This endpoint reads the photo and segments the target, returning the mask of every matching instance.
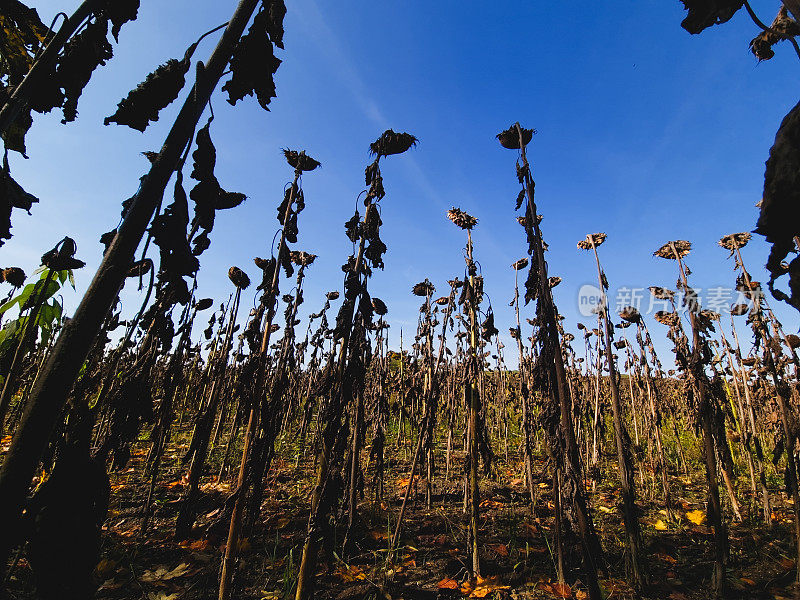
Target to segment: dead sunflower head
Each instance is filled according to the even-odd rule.
[[[665,244],[656,251],[655,250],[654,255],[667,259],[676,260],[685,257],[691,250],[691,242],[684,240],[676,240]]]
[[[228,276],[232,283],[238,288],[242,290],[246,289],[250,284],[250,280],[246,273],[236,266],[232,266],[228,272]]]
[[[388,313],[388,309],[385,303],[380,299],[376,297],[372,297],[371,301],[374,312],[379,316],[384,316]]]
[[[11,287],[17,288],[21,287],[24,283],[26,276],[22,268],[16,267],[9,267],[1,270],[0,273],[0,282],[4,281],[13,286]]]
[[[654,316],[657,321],[662,324],[671,327],[673,327],[678,324],[679,320],[679,315],[675,312],[657,311]]]
[[[370,146],[370,152],[379,157],[403,153],[416,145],[418,141],[416,137],[407,133],[398,133],[388,129],[374,142]]]
[[[524,257],[511,265],[514,270],[519,270],[523,269],[527,267],[529,262],[527,257]]]
[[[594,247],[601,245],[605,240],[607,236],[605,233],[597,233],[593,234],[588,234],[585,239],[580,241],[577,245],[579,249],[590,250]]]
[[[669,300],[673,298],[675,293],[674,291],[662,287],[656,286],[650,286],[649,289],[650,293],[657,299],[664,300]]]
[[[447,215],[448,219],[461,229],[472,230],[477,225],[478,219],[472,216],[458,208],[454,207],[447,211]]]
[[[792,349],[797,349],[800,345],[800,336],[793,334],[787,334],[786,339],[788,346]]]
[[[291,262],[298,266],[306,267],[311,265],[317,257],[317,255],[305,252],[306,251],[299,251],[291,250],[290,253],[290,258]]]
[[[732,306],[730,310],[731,314],[735,316],[740,316],[746,314],[749,310],[749,305],[745,303],[740,303]]]
[[[326,298],[330,301],[333,301],[339,298],[339,294],[340,295],[338,291],[331,291],[326,294]]]
[[[321,163],[307,155],[306,155],[304,151],[297,151],[286,149],[282,149],[283,153],[286,160],[289,165],[299,171],[311,171],[321,166]]]
[[[414,285],[412,289],[412,293],[417,296],[424,297],[432,294],[435,290],[434,286],[427,278],[421,282]]]
[[[637,308],[633,306],[626,306],[618,313],[619,317],[625,321],[631,323],[636,323],[640,321],[641,315]]]
[[[201,311],[205,310],[209,308],[213,305],[213,298],[204,298],[197,301],[195,305],[195,311]]]
[[[456,289],[461,288],[464,284],[465,283],[458,278],[454,278],[453,280],[448,280],[448,284],[452,287],[450,288]]]
[[[502,146],[507,149],[520,149],[520,130],[522,135],[522,143],[525,147],[532,140],[532,136],[536,133],[536,129],[526,129],[521,127],[517,130],[518,123],[513,124],[507,129],[503,131],[496,136]]]
[[[449,302],[449,297],[445,296],[443,296],[435,300],[435,304],[442,306],[447,305]]]
[[[74,258],[77,248],[75,241],[69,237],[64,237],[54,248],[43,255],[41,259],[41,264],[46,267],[54,271],[71,270],[82,268],[86,263]]]
[[[718,241],[718,245],[732,252],[733,252],[738,248],[742,248],[747,245],[751,238],[751,234],[748,232],[741,232],[739,233],[729,234],[724,236]]]

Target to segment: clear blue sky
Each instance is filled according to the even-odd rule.
[[[271,112],[263,112],[251,98],[232,109],[217,92],[212,136],[218,151],[217,175],[226,189],[244,192],[250,199],[239,208],[218,214],[211,247],[202,257],[199,295],[226,299],[231,287],[224,273],[235,263],[256,279],[252,256],[267,256],[276,229],[275,208],[292,173],[279,152],[282,147],[304,149],[323,163],[323,168],[303,177],[307,208],[300,218],[299,248],[320,255],[307,276],[306,310],[318,311],[325,291],[341,288],[341,266],[352,249],[342,230],[362,187],[369,143],[388,127],[416,134],[421,143],[414,151],[384,160],[383,238],[387,245],[386,270],[375,274],[369,288],[388,303],[393,345],[402,329],[412,335],[420,300],[409,293],[412,285],[428,276],[443,294],[447,279],[462,275],[464,235],[444,218],[453,204],[479,217],[475,246],[510,359],[515,355],[506,332],[512,321],[513,272],[508,265],[525,254],[524,236],[513,211],[518,188],[514,172],[515,152],[502,149],[493,137],[516,120],[539,131],[529,148],[551,272],[564,279],[555,296],[569,330],[576,331],[578,288],[596,281],[592,256],[576,249],[576,242],[592,231],[609,234],[600,255],[612,287],[675,286],[676,267],[651,253],[669,239],[689,239],[696,247],[688,259],[696,288],[732,284],[731,262],[715,242],[724,234],[753,229],[763,185],[764,162],[782,118],[798,100],[794,87],[800,64],[789,45],[778,45],[775,59],[759,64],[747,49],[757,30],[743,11],[730,22],[692,37],[679,26],[684,14],[680,1],[552,2],[379,2],[287,0],[285,49]],[[41,201],[30,216],[14,211],[12,238],[0,251],[0,263],[34,270],[41,254],[67,233],[74,237],[87,267],[75,275],[82,294],[101,257],[100,235],[117,224],[121,201],[132,194],[149,163],[137,153],[159,148],[179,105],[175,103],[147,133],[102,124],[121,98],[161,61],[179,56],[199,34],[227,20],[235,1],[142,1],[139,20],[124,27],[112,62],[95,73],[80,102],[78,122],[62,127],[59,114],[37,117],[27,140],[29,160],[12,156],[12,175]],[[744,253],[755,278],[763,280],[767,246],[757,236]],[[33,1],[45,23],[58,11],[72,11],[78,1]],[[777,4],[758,0],[753,5],[764,21],[772,20]],[[788,331],[798,330],[797,312],[782,308],[778,311]],[[205,59],[212,47],[207,40],[194,56]],[[125,293],[129,311],[139,296]],[[74,306],[77,294],[67,294],[67,306]],[[672,362],[661,340],[664,363]],[[650,326],[662,338],[663,326]]]

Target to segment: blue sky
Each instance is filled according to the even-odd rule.
[[[592,257],[575,246],[588,232],[608,233],[600,255],[612,287],[675,286],[675,266],[651,253],[669,239],[689,239],[695,246],[688,260],[696,288],[731,285],[733,277],[726,252],[715,245],[723,234],[753,229],[763,185],[764,162],[782,118],[798,100],[790,88],[800,65],[790,46],[778,45],[775,59],[759,64],[747,49],[757,30],[743,11],[730,22],[692,37],[679,26],[684,13],[679,1],[551,2],[378,2],[287,0],[285,49],[276,79],[278,96],[267,113],[250,98],[231,108],[218,91],[213,101],[216,116],[211,132],[218,151],[217,174],[224,188],[244,192],[250,199],[238,208],[218,214],[211,247],[202,257],[199,295],[225,299],[232,288],[224,274],[235,263],[256,279],[252,257],[268,255],[276,228],[275,209],[292,174],[279,148],[304,149],[324,165],[303,178],[307,207],[300,217],[300,240],[296,247],[320,255],[306,277],[306,311],[318,311],[325,291],[341,288],[341,266],[352,249],[342,230],[362,188],[369,143],[388,127],[417,135],[420,146],[404,155],[387,158],[382,167],[387,194],[382,203],[386,271],[375,274],[369,288],[389,305],[392,342],[415,329],[419,299],[409,293],[413,284],[427,277],[445,294],[446,280],[463,274],[463,233],[445,219],[446,209],[457,205],[480,219],[473,238],[501,333],[512,323],[513,272],[509,265],[525,254],[525,240],[512,209],[519,188],[514,172],[515,152],[502,149],[493,137],[516,120],[539,131],[529,147],[551,274],[563,277],[555,298],[571,332],[578,318],[578,288],[596,281]],[[235,2],[142,0],[139,20],[124,27],[112,62],[97,71],[80,101],[78,122],[62,127],[59,115],[38,116],[27,140],[29,160],[12,156],[13,177],[41,200],[30,216],[14,211],[12,238],[0,251],[0,262],[33,271],[41,254],[67,233],[75,238],[87,267],[75,275],[81,294],[100,260],[99,235],[117,225],[121,201],[133,194],[149,163],[138,152],[158,149],[178,108],[178,102],[144,133],[102,123],[122,97],[159,63],[181,54],[199,34],[227,20]],[[756,278],[763,280],[767,246],[757,237],[745,250],[745,260]],[[32,2],[44,21],[75,3],[47,1]],[[773,303],[788,332],[798,330],[797,313]],[[759,0],[752,4],[763,20],[771,21],[778,4]],[[132,312],[140,296],[125,292],[126,307]],[[210,39],[194,55],[203,60],[211,51]],[[66,294],[67,306],[74,306],[78,294]],[[663,327],[655,323],[650,328],[662,338]],[[507,356],[515,354],[506,334]]]

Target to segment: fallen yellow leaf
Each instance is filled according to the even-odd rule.
[[[698,510],[694,510],[686,513],[685,515],[687,519],[696,525],[701,525],[705,521],[706,515],[704,511]]]

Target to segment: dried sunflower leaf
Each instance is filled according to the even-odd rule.
[[[73,122],[77,117],[77,111],[78,101],[96,68],[104,64],[113,57],[113,49],[107,38],[109,21],[105,17],[92,22],[79,33],[68,41],[58,62],[55,73],[55,78],[66,94],[62,109],[64,116],[62,123]]]
[[[230,62],[230,66],[232,73],[231,79],[223,85],[222,90],[228,93],[228,102],[233,105],[246,96],[255,94],[260,105],[267,111],[272,98],[277,97],[273,77],[282,61],[274,56],[273,47],[269,34],[272,24],[269,11],[262,8],[256,16],[246,35],[239,40]]]
[[[185,76],[189,69],[191,62],[187,56],[182,60],[170,59],[148,75],[142,83],[128,93],[126,97],[119,102],[116,112],[111,116],[104,119],[104,124],[116,123],[120,125],[126,125],[134,129],[144,132],[150,123],[159,120],[159,112],[173,102],[178,96],[185,84]]]
[[[99,11],[110,20],[112,24],[112,34],[117,42],[122,25],[130,21],[135,21],[138,16],[138,10],[140,6],[140,0],[105,0]]]
[[[684,6],[688,13],[681,25],[685,30],[692,34],[697,34],[701,32],[705,29],[714,25],[724,23],[731,19],[734,15],[744,4],[744,0],[682,0]]]

